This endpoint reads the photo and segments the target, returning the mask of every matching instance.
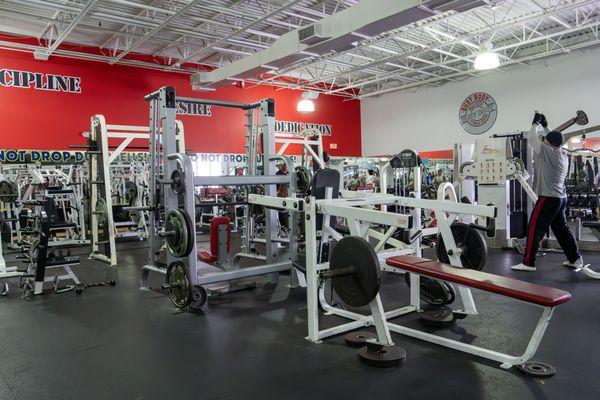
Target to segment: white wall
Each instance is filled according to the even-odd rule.
[[[485,137],[495,133],[505,133],[528,129],[535,109],[540,110],[548,117],[550,128],[555,127],[574,115],[577,108],[586,111],[590,120],[589,126],[600,124],[600,49],[583,53],[579,52],[546,60],[534,66],[524,67],[508,72],[493,72],[481,78],[471,78],[461,83],[450,83],[440,87],[424,87],[413,92],[407,91],[394,92],[375,98],[368,98],[361,101],[362,145],[363,156],[384,155],[394,154],[405,148],[412,148],[418,151],[451,149],[455,142],[473,142],[478,136],[470,135],[461,128],[458,115],[460,105],[469,94],[479,91],[488,93],[496,100],[498,107],[498,117],[493,127],[481,136]]]

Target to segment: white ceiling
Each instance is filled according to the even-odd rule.
[[[0,32],[39,38],[38,45],[16,43],[0,34],[0,47],[42,52],[47,54],[81,58],[192,73],[206,66],[219,67],[269,47],[280,35],[352,6],[357,0],[1,0],[0,5]],[[461,13],[450,12],[434,14],[428,19],[373,37],[359,37],[351,50],[340,52],[332,52],[321,56],[307,55],[304,59],[265,75],[250,79],[250,84],[264,84],[313,90],[353,98],[364,98],[392,91],[413,88],[423,85],[438,86],[450,81],[458,81],[483,74],[473,70],[473,60],[485,42],[490,40],[501,57],[501,68],[496,73],[522,67],[552,55],[574,52],[599,45],[600,0],[486,0],[486,5]],[[91,54],[80,47],[63,48],[61,44],[79,44],[102,48],[102,54]],[[131,59],[134,53],[152,55],[153,59],[142,61]]]

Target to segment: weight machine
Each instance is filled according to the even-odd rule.
[[[420,239],[424,233],[418,219],[423,208],[433,209],[439,217],[438,228],[445,245],[447,256],[453,265],[463,266],[462,256],[468,254],[469,250],[456,242],[451,227],[452,222],[460,215],[474,215],[486,219],[487,225],[481,228],[493,233],[493,219],[496,215],[496,207],[456,203],[456,196],[447,196],[448,192],[453,190],[449,184],[441,189],[440,200],[434,200],[362,192],[342,192],[342,198],[333,198],[338,184],[332,183],[326,190],[325,199],[318,199],[312,195],[295,204],[289,199],[253,194],[248,197],[251,203],[285,208],[303,216],[306,233],[306,262],[305,267],[307,287],[308,340],[318,343],[325,338],[372,325],[376,327],[377,337],[370,340],[375,350],[361,350],[361,359],[382,365],[373,359],[373,352],[385,353],[391,355],[387,361],[396,362],[404,358],[405,354],[402,349],[394,348],[390,335],[390,330],[413,336],[412,332],[400,326],[388,323],[388,319],[421,310],[420,276],[410,275],[410,305],[385,312],[379,293],[379,277],[382,271],[394,273],[398,271],[383,265],[374,269],[370,267],[393,256],[402,255],[421,255]],[[335,306],[329,303],[325,296],[324,281],[333,279],[333,287],[344,303],[353,307],[368,306],[370,311],[367,315]],[[470,289],[464,287],[458,287],[464,309],[453,312],[461,317],[478,314]],[[319,308],[324,310],[325,314],[346,318],[349,322],[326,329],[320,329]],[[351,236],[345,237],[331,226],[331,219],[346,218]],[[392,237],[399,228],[410,232],[406,243]],[[337,241],[329,257],[324,257],[323,248],[331,241]],[[395,213],[384,211],[391,206],[405,208],[408,213]],[[424,340],[435,341],[426,336],[418,336]],[[366,239],[376,242],[372,247]]]
[[[291,270],[292,260],[296,258],[297,249],[294,241],[289,242],[289,254],[284,257],[278,253],[276,233],[277,211],[270,207],[265,208],[265,256],[250,252],[253,236],[254,216],[246,206],[245,210],[241,251],[234,256],[232,262],[223,265],[221,271],[202,273],[207,265],[198,260],[195,220],[196,211],[194,187],[212,186],[242,186],[249,192],[260,186],[264,186],[264,193],[275,197],[275,185],[288,185],[294,189],[295,179],[291,159],[275,154],[274,128],[275,118],[275,105],[273,99],[265,99],[254,103],[244,104],[192,98],[177,97],[173,87],[164,87],[144,97],[150,104],[150,201],[148,207],[130,207],[150,211],[149,263],[141,268],[141,289],[148,289],[148,276],[151,271],[167,276],[163,287],[169,291],[170,298],[177,307],[197,309],[206,301],[207,292],[204,286],[216,283],[225,283],[231,286],[233,280],[264,275],[275,277],[277,273]],[[194,176],[191,159],[177,148],[175,131],[176,101],[237,109],[246,111],[246,158],[248,163],[247,176]],[[290,176],[274,175],[275,160],[283,160],[290,168]],[[165,265],[159,259],[159,238],[165,238],[167,250]],[[240,268],[239,263],[243,258],[264,261],[264,265]],[[159,214],[164,207],[165,218],[164,229],[158,230]],[[297,223],[291,223],[292,237]]]

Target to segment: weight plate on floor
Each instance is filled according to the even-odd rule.
[[[556,374],[557,371],[555,367],[549,364],[540,362],[527,362],[517,366],[520,371],[527,375],[539,378],[543,378],[550,377]]]
[[[167,269],[166,279],[166,283],[168,286],[168,293],[170,299],[175,306],[181,309],[187,307],[192,301],[192,292],[185,265],[179,261],[175,261],[170,264]]]
[[[463,268],[482,270],[486,263],[488,251],[485,239],[480,231],[464,223],[456,222],[451,225],[452,233],[457,247],[463,251],[460,257]],[[451,264],[442,236],[438,234],[438,244],[436,248],[438,259],[441,263]]]
[[[179,209],[172,209],[167,212],[165,219],[165,231],[174,233],[166,237],[166,244],[169,251],[174,257],[185,257],[189,255],[192,249],[194,244],[192,235],[193,229],[192,223],[185,210]]]
[[[439,281],[428,277],[420,276],[420,299],[425,302],[432,305],[442,305],[451,304],[455,299],[455,294],[453,286],[445,282]],[[410,287],[410,274],[406,272],[405,277],[406,284]]]
[[[432,327],[448,327],[454,324],[455,320],[453,312],[451,308],[445,306],[441,306],[434,309],[428,310],[420,314],[420,320],[424,325]]]
[[[336,243],[331,252],[329,268],[332,272],[338,269],[353,267],[355,270],[353,274],[332,279],[333,288],[344,303],[354,307],[360,307],[368,304],[375,298],[379,291],[381,274],[378,258],[373,248],[365,239],[355,236],[346,236]]]
[[[352,347],[360,347],[364,346],[369,339],[377,339],[377,335],[371,332],[366,332],[352,332],[345,335],[344,337],[346,345]]]
[[[206,302],[208,296],[206,290],[201,286],[194,286],[192,289],[192,300],[189,306],[192,310],[196,311],[201,309],[201,308]]]
[[[384,346],[374,343],[367,343],[367,345],[360,349],[358,353],[359,355],[359,359],[364,363],[372,366],[385,368],[397,366],[404,362],[406,358],[406,350],[399,346],[394,345],[390,346]]]

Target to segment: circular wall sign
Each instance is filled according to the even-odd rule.
[[[496,102],[489,94],[481,92],[477,92],[469,95],[462,103],[459,110],[459,120],[464,130],[469,133],[475,135],[479,135],[485,133],[492,127],[496,120],[498,111]]]

